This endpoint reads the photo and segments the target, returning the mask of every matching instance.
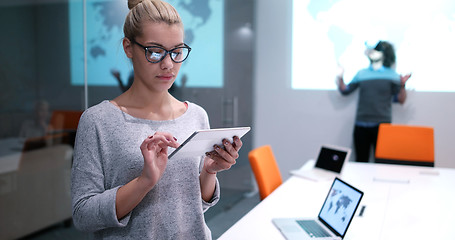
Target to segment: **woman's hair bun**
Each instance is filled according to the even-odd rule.
[[[144,0],[128,0],[128,8],[131,9],[133,8],[137,5],[143,1]]]

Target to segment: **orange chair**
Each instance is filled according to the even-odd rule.
[[[250,151],[248,155],[249,161],[257,183],[259,189],[260,199],[263,200],[279,186],[282,184],[282,178],[277,164],[273,153],[270,145],[266,145],[257,148]]]
[[[55,133],[63,132],[67,135],[62,139],[61,143],[65,143],[74,146],[76,134],[77,127],[81,116],[84,111],[70,110],[55,110],[52,114],[50,121],[49,127],[51,131]]]
[[[80,118],[83,112],[84,111],[63,110],[55,110],[57,111],[53,111],[50,122],[51,127],[52,126],[53,130],[76,130]]]
[[[389,124],[380,124],[378,134],[375,156],[378,163],[389,163],[409,165],[425,166],[434,167],[434,130],[432,127]]]

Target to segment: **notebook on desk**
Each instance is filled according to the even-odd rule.
[[[276,218],[272,219],[273,223],[288,240],[299,239],[343,239],[358,207],[363,196],[363,192],[350,185],[336,177],[334,180],[317,218]]]
[[[351,154],[351,150],[352,149],[333,145],[322,145],[315,163],[314,167],[310,169],[304,169],[292,170],[291,173],[298,176],[312,180],[316,181],[321,180],[330,180],[339,175],[342,171],[344,164],[349,158]]]

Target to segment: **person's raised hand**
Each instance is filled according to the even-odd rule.
[[[400,75],[400,81],[402,86],[405,86],[406,82],[408,81],[412,74],[413,73],[409,73],[405,75]]]
[[[120,77],[120,72],[118,70],[114,69],[113,70],[112,68],[111,73],[115,78],[119,79]]]

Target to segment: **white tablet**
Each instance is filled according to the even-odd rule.
[[[215,144],[222,145],[222,140],[227,139],[232,142],[234,136],[243,137],[246,133],[250,131],[250,127],[238,127],[234,128],[228,128],[208,129],[200,130],[196,131],[189,137],[176,149],[168,156],[169,159],[173,157],[188,157],[203,156],[207,152],[212,151]]]

